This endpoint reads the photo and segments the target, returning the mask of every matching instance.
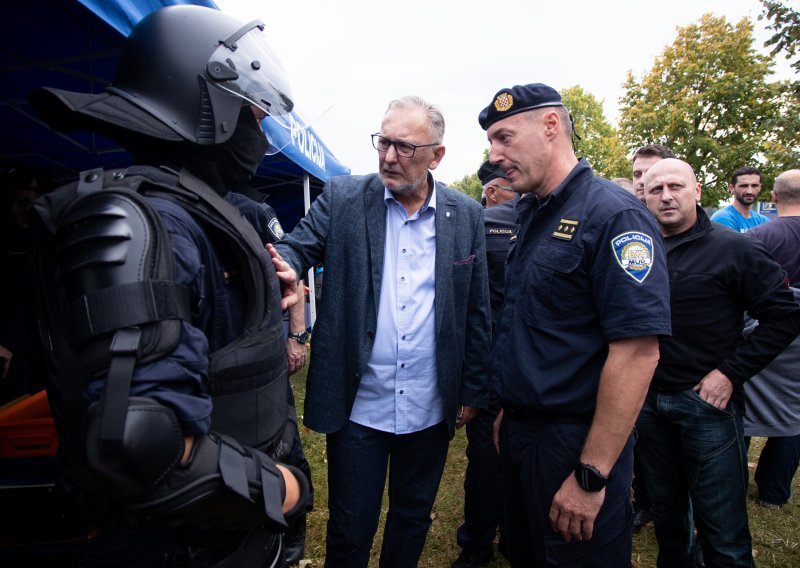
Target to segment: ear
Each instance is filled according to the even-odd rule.
[[[432,170],[436,169],[441,161],[445,154],[445,146],[441,145],[434,149],[433,158],[429,164],[428,169]]]
[[[771,198],[774,204],[777,205],[779,200],[778,197],[778,196],[775,191],[771,191]]]
[[[729,191],[732,195],[733,194],[734,186],[733,184],[729,183]]]
[[[553,111],[549,111],[544,114],[542,119],[544,123],[546,133],[549,138],[555,135],[558,130],[563,130],[563,126],[559,123],[561,122],[560,117],[557,112]]]
[[[701,195],[702,193],[701,188],[702,186],[700,182],[697,182],[696,184],[695,195],[697,204],[698,203],[700,203],[701,199]]]

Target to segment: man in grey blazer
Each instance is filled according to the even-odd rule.
[[[331,178],[302,222],[275,247],[299,275],[322,261],[325,267],[325,295],[314,330],[303,421],[309,428],[327,434],[329,505],[326,566],[366,567],[377,527],[387,470],[389,474],[389,505],[381,552],[381,566],[416,567],[431,523],[430,514],[444,467],[449,439],[488,402],[487,364],[490,341],[490,318],[482,208],[477,202],[434,181],[429,171],[436,168],[444,155],[444,120],[439,109],[416,96],[391,101],[373,141],[379,160],[379,174]]]

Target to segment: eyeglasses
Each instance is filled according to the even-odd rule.
[[[381,153],[386,153],[393,144],[399,157],[409,158],[414,157],[416,149],[420,148],[438,146],[438,143],[425,144],[417,145],[405,142],[391,140],[376,133],[371,135],[373,147]]]
[[[507,191],[514,191],[514,189],[510,186],[505,186],[497,184],[493,184],[489,186],[488,185],[487,189],[491,188],[495,188]]]

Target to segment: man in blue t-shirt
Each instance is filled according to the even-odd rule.
[[[734,199],[732,204],[718,211],[712,215],[711,220],[740,232],[744,232],[756,226],[768,222],[769,218],[751,210],[761,190],[761,173],[756,167],[743,167],[734,171],[729,189]]]

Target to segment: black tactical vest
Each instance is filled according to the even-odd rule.
[[[245,296],[244,319],[239,337],[209,354],[209,392],[213,399],[212,430],[234,437],[239,443],[269,452],[280,439],[289,414],[287,366],[280,306],[280,287],[273,267],[263,259],[263,245],[251,225],[229,204],[204,183],[184,170],[178,175],[151,167],[134,167],[127,170],[82,172],[80,180],[44,196],[33,206],[40,221],[36,233],[36,269],[42,313],[41,335],[49,356],[48,393],[60,439],[64,464],[74,482],[90,490],[97,488],[84,462],[88,404],[82,395],[90,381],[101,376],[107,376],[101,401],[103,409],[101,439],[112,444],[122,436],[133,367],[171,354],[180,339],[180,320],[191,321],[191,291],[175,281],[169,235],[146,197],[158,197],[177,203],[204,226],[221,235],[238,260]]]

